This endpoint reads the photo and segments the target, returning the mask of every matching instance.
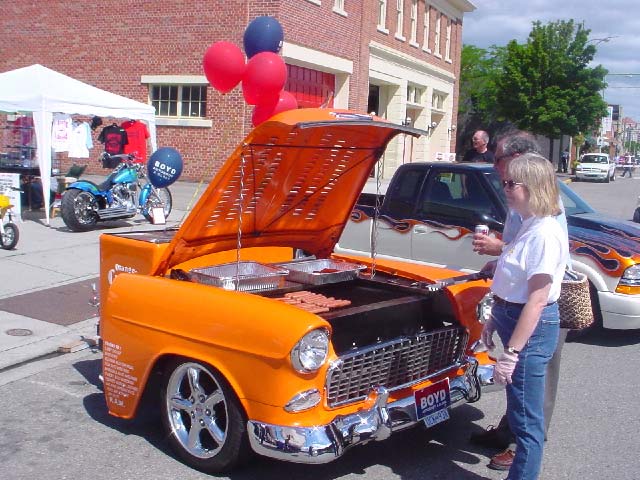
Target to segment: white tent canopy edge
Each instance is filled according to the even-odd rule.
[[[46,221],[49,225],[50,205],[48,192],[50,188],[51,156],[51,132],[54,113],[60,113],[144,120],[147,124],[149,129],[152,151],[157,150],[155,111],[154,107],[98,88],[77,80],[38,64],[6,72],[0,74],[0,111],[8,113],[32,113],[37,144],[37,156],[44,194]]]

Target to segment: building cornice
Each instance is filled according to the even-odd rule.
[[[428,0],[428,3],[447,15],[448,17],[462,20],[464,13],[468,13],[477,9],[472,3],[467,0]]]
[[[372,41],[369,45],[369,49],[372,56],[380,58],[385,61],[428,75],[436,77],[451,83],[455,82],[456,78],[454,74],[428,62],[421,60],[382,44]]]
[[[353,74],[353,62],[349,60],[317,50],[287,42],[283,42],[282,51],[282,56],[286,63],[298,66],[314,69],[320,69],[327,72],[341,74]]]

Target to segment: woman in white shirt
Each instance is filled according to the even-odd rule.
[[[505,349],[497,360],[493,380],[507,386],[507,411],[510,428],[516,437],[516,452],[507,480],[534,480],[538,478],[541,464],[544,439],[544,416],[543,409],[546,366],[555,351],[559,330],[559,319],[557,303],[564,271],[569,256],[566,235],[555,218],[560,210],[558,203],[559,193],[552,164],[541,155],[529,153],[519,156],[510,162],[503,185],[509,207],[521,215],[523,223],[515,238],[505,246],[498,260],[491,289],[495,300],[491,319],[485,324],[482,336],[483,341],[490,349],[495,347],[492,337],[496,330]]]

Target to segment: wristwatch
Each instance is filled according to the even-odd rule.
[[[509,353],[518,355],[520,354],[520,350],[515,349],[514,347],[508,346],[505,349],[505,351]]]

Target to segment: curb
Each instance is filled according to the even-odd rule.
[[[93,318],[71,325],[64,332],[43,338],[36,338],[33,342],[3,351],[0,357],[0,374],[46,357],[61,355],[72,353],[95,347],[98,340],[96,333],[96,325],[98,321],[98,316]]]

